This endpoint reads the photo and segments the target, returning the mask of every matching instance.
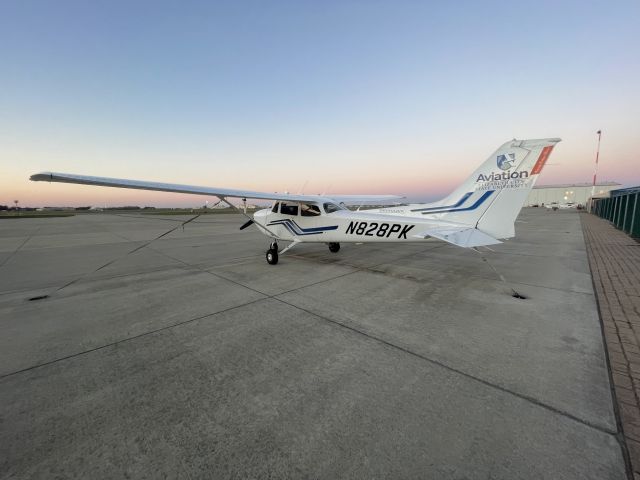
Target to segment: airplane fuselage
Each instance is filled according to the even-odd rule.
[[[331,213],[314,216],[290,215],[273,212],[270,208],[257,211],[254,215],[254,221],[258,224],[267,228],[272,234],[260,229],[264,233],[277,239],[288,241],[332,243],[398,242],[415,242],[424,241],[424,237],[415,236],[421,232],[428,229],[433,223],[421,218],[362,211],[341,210]]]

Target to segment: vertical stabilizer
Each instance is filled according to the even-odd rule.
[[[548,139],[514,140],[507,142],[500,147],[464,182],[451,194],[441,201],[432,204],[416,206],[411,209],[412,213],[440,220],[444,220],[471,226],[496,238],[509,238],[514,236],[514,222],[536,181],[553,148],[561,140],[557,138]]]

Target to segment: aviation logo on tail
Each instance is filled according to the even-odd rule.
[[[527,180],[530,173],[526,170],[517,171],[513,170],[516,166],[516,153],[505,153],[496,156],[496,164],[500,171],[485,174],[480,172],[476,180],[476,190],[498,190],[516,188],[527,188]]]
[[[500,155],[497,156],[497,167],[504,171],[511,169],[513,166],[512,162],[515,162],[515,154],[513,153],[509,153],[505,155],[504,154]]]

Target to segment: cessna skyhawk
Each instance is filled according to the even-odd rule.
[[[448,196],[434,203],[397,205],[389,207],[354,211],[347,209],[345,205],[379,205],[397,203],[404,197],[391,195],[301,195],[173,184],[48,172],[31,175],[31,180],[171,192],[213,196],[235,208],[227,198],[273,200],[271,208],[258,210],[240,229],[255,223],[258,229],[273,240],[265,255],[269,265],[278,263],[278,256],[301,242],[326,243],[332,253],[338,252],[342,243],[387,242],[419,242],[429,238],[435,238],[462,247],[471,248],[501,243],[500,239],[515,237],[514,222],[559,138],[544,139],[511,140],[501,146],[464,182]],[[292,242],[279,252],[278,241]],[[246,208],[240,211],[247,217]]]

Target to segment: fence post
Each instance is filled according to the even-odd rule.
[[[612,223],[615,212],[615,204],[616,206],[615,200],[616,199],[612,198],[610,200],[610,208],[608,220]]]
[[[633,210],[630,229],[630,232],[629,232],[631,236],[640,236],[640,221],[635,221],[638,220],[636,216],[640,216],[640,211],[639,213],[637,208],[638,204],[638,197],[640,196],[640,192],[637,192],[635,195],[634,205]],[[639,230],[638,235],[634,230],[634,226]],[[635,214],[637,213],[638,215]]]
[[[618,230],[622,230],[622,225],[624,221],[624,215],[625,197],[624,195],[620,195],[618,202],[620,202],[620,205],[618,207],[618,217],[616,220],[616,227]]]
[[[624,219],[622,225],[622,230],[626,233],[630,234],[630,227],[632,219],[633,205],[633,198],[631,194],[627,194],[626,197],[626,205]]]

